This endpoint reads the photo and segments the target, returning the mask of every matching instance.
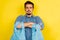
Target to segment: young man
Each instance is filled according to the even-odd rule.
[[[27,15],[21,16],[17,16],[19,17],[15,20],[17,21],[24,22],[25,32],[25,34],[26,40],[32,40],[32,25],[35,24],[35,23],[41,25],[39,26],[41,30],[42,30],[44,26],[42,20],[39,18],[41,17],[35,16],[32,14],[34,9],[34,4],[32,2],[28,1],[26,2],[25,2],[24,6],[26,14]],[[21,27],[20,23],[17,27],[19,30]]]

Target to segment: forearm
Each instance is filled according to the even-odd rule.
[[[31,26],[30,22],[24,22],[24,27],[27,27],[32,28],[32,24]],[[19,24],[18,23],[17,28],[21,28],[21,25]]]
[[[41,31],[42,29],[43,31],[43,28],[39,23],[40,27],[39,25]]]

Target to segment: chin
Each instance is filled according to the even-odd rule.
[[[27,15],[31,15],[31,13],[27,13]]]

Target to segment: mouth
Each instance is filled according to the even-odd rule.
[[[28,12],[27,15],[31,15],[30,11],[31,12],[30,10],[26,11]]]

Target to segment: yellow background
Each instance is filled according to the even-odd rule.
[[[44,30],[42,31],[44,38],[44,40],[60,40],[60,0],[30,0],[35,4],[35,8],[33,13],[35,14],[33,15],[37,15],[40,16],[43,21],[45,26],[44,25]],[[14,22],[18,15],[23,14],[25,13],[24,8],[24,2],[28,1],[26,0],[0,0],[0,40],[10,40],[11,34],[12,36],[14,26]]]

